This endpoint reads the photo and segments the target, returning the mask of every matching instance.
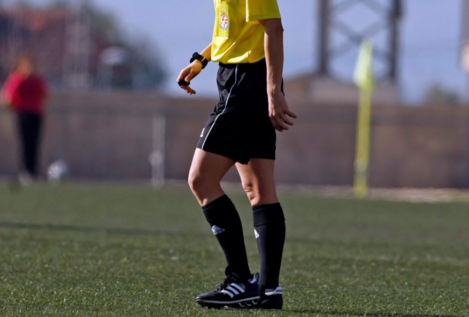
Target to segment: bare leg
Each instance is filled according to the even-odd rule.
[[[235,163],[235,161],[226,157],[204,151],[200,149],[196,149],[191,166],[189,176],[189,184],[200,205],[205,206],[211,202],[224,195],[224,192],[220,185],[221,180],[224,176]]]
[[[274,169],[275,161],[266,159],[252,159],[247,166],[237,163],[236,167],[241,178],[243,187],[247,194],[252,206],[271,204],[278,202],[276,191],[274,176]]]

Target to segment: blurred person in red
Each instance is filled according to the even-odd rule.
[[[28,55],[23,55],[17,61],[15,68],[6,81],[1,94],[3,102],[10,109],[16,113],[18,134],[21,145],[22,171],[20,175],[20,181],[27,182],[38,177],[38,159],[41,131],[44,113],[44,103],[47,97],[47,85],[43,79],[35,72],[35,66],[33,58]]]

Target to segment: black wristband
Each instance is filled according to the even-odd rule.
[[[187,83],[184,78],[183,80],[182,78],[182,80],[178,82],[178,85],[182,87],[183,86],[189,86],[190,84],[191,83]]]
[[[203,56],[196,52],[197,53],[194,53],[190,61],[190,63],[194,62],[195,60],[199,60],[202,64],[203,65],[203,69],[207,66],[208,62],[208,60]]]

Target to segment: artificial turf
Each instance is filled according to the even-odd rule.
[[[412,317],[449,316],[469,316],[469,204],[457,203],[432,204],[377,201],[360,201],[315,197],[311,195],[286,193],[281,195],[287,219],[287,235],[281,281],[284,290],[285,304],[282,312],[201,309],[193,302],[196,295],[214,288],[223,278],[224,258],[198,205],[188,190],[179,188],[154,190],[144,186],[118,185],[67,184],[58,186],[36,185],[17,192],[10,192],[5,183],[0,183],[0,315],[5,316],[408,316]],[[253,233],[250,207],[242,192],[231,192],[231,196],[242,215],[252,271],[259,269],[256,244]]]

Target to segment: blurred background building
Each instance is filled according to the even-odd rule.
[[[358,93],[352,81],[359,44],[363,38],[369,38],[375,46],[375,69],[379,84],[374,99],[371,176],[371,185],[378,187],[450,187],[465,188],[469,186],[469,110],[466,106],[469,94],[468,66],[464,63],[468,33],[468,7],[465,0],[304,0],[279,0],[286,31],[286,92],[292,108],[300,115],[292,131],[279,135],[278,178],[281,183],[350,186],[353,182],[357,99]],[[208,67],[193,84],[200,98],[186,98],[175,84],[175,79],[194,51],[199,51],[209,43],[213,26],[212,1],[189,2],[185,0],[163,1],[70,0],[64,1],[30,0],[5,0],[0,2],[0,79],[4,80],[21,52],[34,52],[41,72],[53,88],[49,109],[42,163],[44,169],[59,158],[70,165],[71,175],[76,178],[135,180],[185,179],[197,139],[216,98],[215,65]],[[0,175],[11,176],[16,173],[16,146],[11,119],[6,111],[0,111]],[[237,180],[235,173],[228,175],[228,180]]]
[[[33,53],[39,66],[39,71],[53,87],[60,90],[75,89],[103,89],[116,88],[128,90],[150,89],[154,90],[161,86],[165,75],[157,54],[152,51],[151,43],[128,38],[120,29],[120,25],[112,16],[97,8],[87,1],[54,2],[44,6],[35,6],[27,2],[13,3],[0,9],[0,54],[1,80],[5,79],[8,72],[13,66],[18,54],[25,52]]]

